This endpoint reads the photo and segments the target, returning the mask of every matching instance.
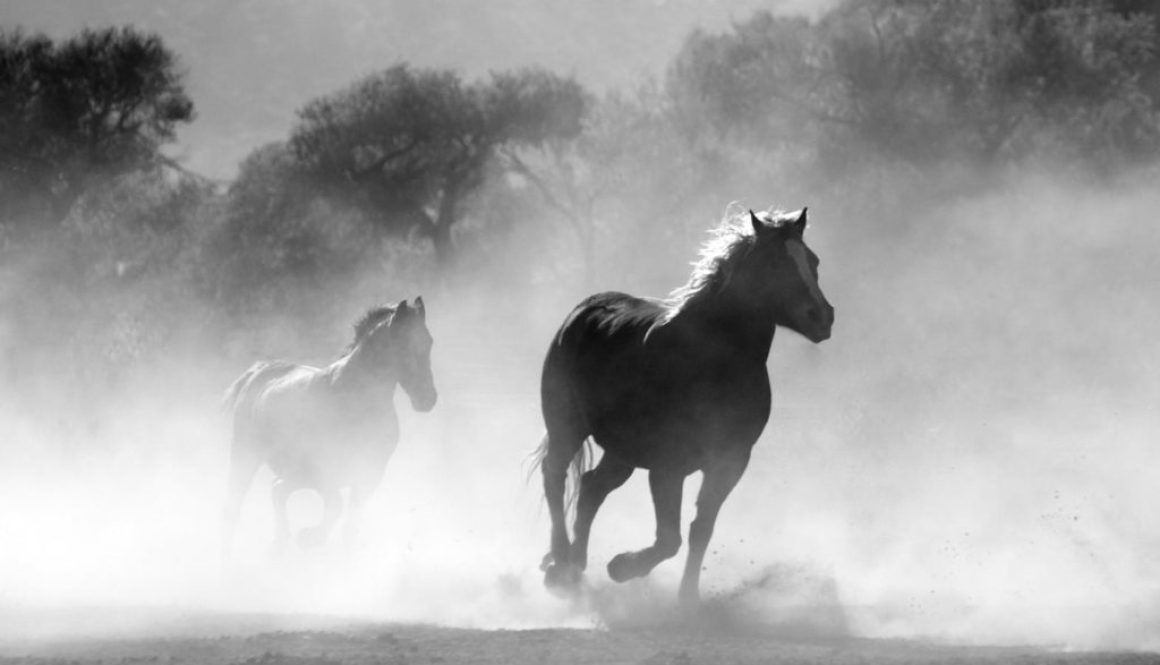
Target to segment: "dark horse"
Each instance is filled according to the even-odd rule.
[[[255,363],[233,383],[226,393],[227,406],[232,408],[234,423],[227,498],[223,514],[223,554],[228,558],[242,500],[255,472],[264,462],[274,473],[273,501],[276,515],[276,548],[284,548],[290,537],[286,505],[290,495],[298,489],[313,489],[321,495],[324,505],[322,523],[297,535],[300,546],[324,544],[342,512],[342,489],[349,488],[349,506],[345,530],[348,542],[354,537],[364,500],[378,485],[400,436],[393,398],[396,385],[402,385],[416,411],[427,412],[434,407],[437,396],[430,365],[431,338],[425,323],[425,307],[420,297],[410,306],[406,301],[369,310],[355,325],[355,338],[342,357],[323,369],[281,361]]]
[[[721,505],[745,471],[752,448],[766,424],[771,409],[771,392],[766,364],[776,326],[788,327],[817,344],[830,336],[835,312],[818,287],[818,257],[805,245],[806,209],[793,213],[729,214],[704,249],[688,283],[664,302],[613,292],[592,295],[568,315],[552,342],[542,369],[541,399],[547,434],[538,451],[551,522],[550,552],[544,558],[545,583],[551,586],[574,586],[585,568],[591,523],[603,500],[638,468],[647,468],[657,523],[654,543],[644,549],[618,554],[607,565],[609,576],[618,582],[648,574],[659,562],[675,556],[681,545],[680,509],[685,476],[703,471],[696,516],[689,529],[689,550],[679,593],[682,602],[696,602],[703,558]],[[565,525],[565,488],[570,464],[580,480],[571,542]],[[589,470],[585,442],[590,436],[605,451],[598,464]]]

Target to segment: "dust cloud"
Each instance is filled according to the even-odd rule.
[[[771,357],[776,409],[754,468],[731,500],[735,514],[717,534],[722,567],[733,572],[740,585],[757,577],[773,551],[779,560],[807,564],[815,578],[829,579],[855,633],[907,637],[919,635],[955,641],[1156,648],[1160,526],[1149,518],[1158,495],[1153,459],[1160,382],[1150,364],[1159,349],[1160,315],[1150,303],[1159,231],[1149,220],[1159,201],[1152,172],[1112,185],[1092,185],[1064,175],[1017,176],[988,192],[936,205],[908,232],[848,242],[839,237],[860,219],[830,220],[819,211],[818,235],[825,287],[839,314],[834,339],[816,350],[781,334]]]
[[[837,310],[833,338],[817,347],[785,330],[778,333],[769,359],[775,410],[746,475],[723,509],[705,565],[703,626],[728,630],[775,629],[790,635],[920,639],[975,644],[1031,644],[1075,648],[1160,649],[1160,491],[1156,450],[1160,421],[1160,314],[1155,295],[1160,199],[1154,168],[1107,181],[1043,167],[994,175],[983,184],[948,173],[937,197],[905,197],[907,207],[814,183],[768,183],[769,191],[713,191],[721,210],[735,198],[752,207],[811,208],[807,240],[820,256],[822,288]],[[538,398],[539,364],[553,330],[588,288],[543,278],[559,255],[533,256],[516,236],[470,279],[389,279],[379,266],[328,307],[339,314],[298,328],[277,320],[257,322],[244,343],[223,336],[216,348],[178,347],[112,388],[85,392],[72,385],[68,353],[29,374],[19,360],[37,350],[13,346],[7,311],[0,322],[0,614],[132,608],[325,615],[484,628],[563,626],[629,628],[688,621],[674,600],[684,551],[643,580],[615,586],[602,569],[615,553],[649,544],[654,514],[642,472],[607,499],[594,526],[585,591],[566,599],[544,590],[538,565],[547,547],[548,522],[536,474],[528,480],[527,457],[542,435]],[[230,430],[221,392],[252,360],[278,356],[313,364],[330,362],[349,340],[351,323],[370,305],[421,295],[427,303],[439,404],[430,414],[417,414],[397,395],[402,437],[352,550],[340,544],[273,557],[268,472],[255,478],[241,516],[233,560],[223,565],[217,551]],[[258,66],[251,70],[294,89],[262,93],[269,109],[240,119],[251,144],[282,136],[300,99],[335,86],[330,70],[310,73],[313,91]],[[639,250],[640,266],[597,274],[595,287],[656,296],[683,282],[688,266],[659,262]],[[228,66],[195,61],[190,62],[195,85],[226,92],[204,104],[206,121],[234,114],[237,88],[195,78]],[[291,503],[295,531],[319,519],[318,498],[302,492]],[[0,300],[30,287],[21,266],[0,266]],[[206,149],[230,166],[194,154],[196,165],[219,175],[234,167],[235,154],[210,140]],[[92,321],[49,312],[38,315],[82,338],[96,333]],[[326,63],[347,83],[372,61],[342,50],[343,63]],[[687,480],[682,522],[691,520],[698,478]],[[908,189],[911,175],[893,174],[886,195]],[[692,213],[679,223],[707,229],[717,220]],[[197,131],[236,138],[225,120]],[[164,31],[166,15],[150,15],[151,27]],[[688,261],[696,257],[696,238],[684,250]],[[525,233],[548,233],[529,219]],[[601,63],[629,76],[633,67]],[[676,47],[654,45],[667,58]]]
[[[1020,177],[982,193],[934,205],[902,230],[827,201],[812,201],[811,243],[823,259],[822,284],[839,313],[834,338],[818,348],[782,330],[770,358],[776,408],[748,472],[723,511],[706,564],[706,622],[781,627],[798,634],[917,638],[962,642],[1147,649],[1160,646],[1160,525],[1150,518],[1158,497],[1153,454],[1160,380],[1150,364],[1160,350],[1160,318],[1150,301],[1160,229],[1147,221],[1160,200],[1146,173],[1111,184],[1090,185],[1056,174]],[[216,550],[229,430],[219,393],[241,367],[211,356],[182,359],[109,399],[85,419],[5,408],[0,423],[0,603],[9,608],[158,607],[323,614],[477,627],[628,626],[681,619],[673,603],[681,558],[661,565],[648,580],[615,587],[602,567],[614,553],[651,540],[651,507],[642,473],[608,499],[595,526],[586,593],[579,599],[556,598],[542,587],[537,566],[546,546],[547,523],[536,476],[527,482],[526,455],[539,440],[538,367],[543,347],[576,294],[531,289],[510,301],[501,294],[447,288],[427,294],[440,405],[431,414],[418,414],[400,397],[401,445],[369,507],[359,544],[270,556],[269,475],[258,475],[243,511],[234,561],[222,567]],[[321,512],[316,497],[302,492],[291,502],[295,529],[310,524]],[[325,332],[336,355],[350,323],[335,320]],[[687,482],[684,521],[691,519],[696,477]],[[351,298],[351,321],[363,305]]]

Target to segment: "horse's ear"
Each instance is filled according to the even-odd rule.
[[[421,320],[425,320],[425,306],[422,297],[418,296],[414,301],[414,307],[418,314]]]
[[[751,208],[749,211],[751,224],[752,224],[755,235],[761,233],[765,230],[765,225],[755,213]]]
[[[792,223],[799,234],[803,233],[807,225],[807,213],[808,207],[803,207],[796,221]]]
[[[395,313],[391,320],[392,324],[401,324],[410,319],[414,312],[413,308],[406,299],[405,299],[398,302],[395,306]]]

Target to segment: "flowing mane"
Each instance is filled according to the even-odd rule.
[[[390,306],[380,306],[368,310],[354,325],[355,337],[348,347],[348,350],[352,349],[365,339],[368,334],[378,325],[382,322],[392,317],[396,311],[396,307]]]
[[[735,202],[730,204],[718,226],[709,230],[710,238],[702,245],[687,283],[673,290],[664,301],[666,311],[662,323],[668,323],[691,303],[717,292],[730,281],[734,270],[753,245],[754,235],[749,216],[749,211]],[[772,227],[779,227],[793,220],[784,211],[772,209],[755,213],[764,223]]]

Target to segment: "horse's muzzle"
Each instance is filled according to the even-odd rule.
[[[807,324],[802,332],[811,342],[818,343],[830,339],[835,315],[833,307],[827,303],[809,308],[807,315]]]
[[[433,390],[429,393],[424,393],[420,395],[411,395],[411,403],[415,411],[420,412],[428,412],[432,410],[436,404],[437,400],[437,393]]]

